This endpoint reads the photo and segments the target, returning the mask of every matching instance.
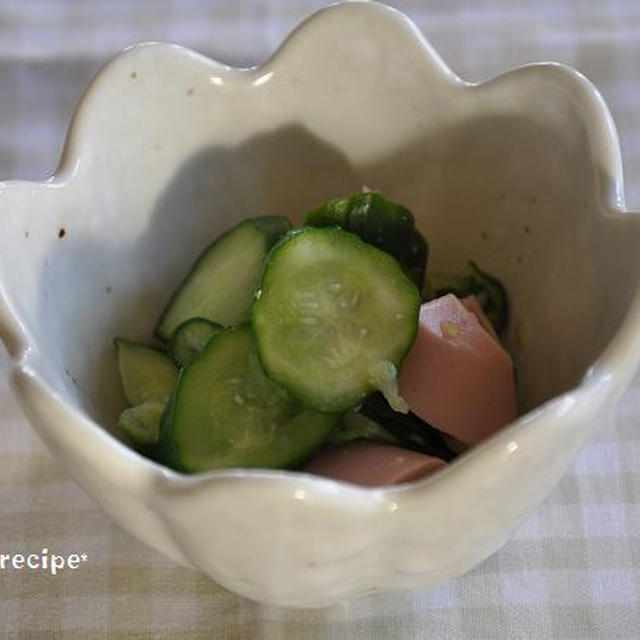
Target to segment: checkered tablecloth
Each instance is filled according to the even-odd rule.
[[[611,638],[640,639],[640,377],[604,421],[597,437],[586,447],[553,493],[502,550],[469,574],[434,590],[375,596],[316,612],[296,612],[252,603],[222,589],[196,571],[178,567],[116,528],[40,443],[12,400],[6,384],[7,355],[0,353],[0,553],[50,552],[87,554],[88,559],[76,570],[53,575],[39,571],[0,569],[0,638],[90,638],[389,639],[524,638],[528,639]],[[123,46],[141,40],[172,40],[232,64],[247,65],[262,61],[298,21],[327,2],[311,0],[155,0],[74,1],[70,0],[0,0],[0,178],[45,179],[55,168],[70,115],[85,85],[100,66]],[[391,3],[411,16],[457,73],[467,79],[480,80],[522,63],[550,59],[566,62],[584,72],[600,88],[612,111],[621,137],[628,203],[640,210],[640,3],[635,0],[405,0]]]

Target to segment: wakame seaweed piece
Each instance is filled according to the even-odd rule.
[[[408,261],[409,256],[408,249],[414,227],[414,218],[411,212],[405,207],[387,200],[378,192],[371,191],[354,195],[350,199],[350,204],[347,216],[347,230],[358,233],[365,241],[386,251],[395,257],[403,267]]]
[[[437,457],[447,462],[452,460],[457,456],[446,444],[442,433],[411,412],[405,414],[394,411],[380,393],[376,392],[368,396],[363,403],[360,410],[362,414],[378,424],[394,436],[406,447],[418,452]]]
[[[348,231],[355,233],[368,243],[380,248],[394,257],[405,272],[421,290],[428,257],[428,245],[421,233],[416,229],[414,217],[410,210],[403,206],[387,199],[377,191],[367,191],[344,198],[333,199],[305,215],[305,225],[318,227],[339,226]]]
[[[416,285],[421,292],[424,286],[426,273],[425,273],[428,254],[428,245],[423,235],[416,229],[414,229],[410,239],[409,250],[409,256],[407,264],[403,268],[406,274]]]
[[[480,283],[488,294],[486,301],[479,297],[480,302],[486,315],[492,323],[497,333],[501,334],[507,326],[509,318],[509,306],[508,297],[504,286],[501,281],[480,269],[472,260],[469,263],[476,281]]]
[[[318,227],[335,226],[339,226],[345,228],[347,223],[347,215],[349,211],[350,202],[350,198],[335,198],[328,201],[319,207],[307,213],[304,222],[307,225]]]
[[[400,444],[399,440],[387,430],[381,426],[375,421],[358,411],[351,410],[343,414],[338,423],[332,430],[327,439],[326,444],[333,446],[337,446],[361,439]]]
[[[459,298],[475,295],[485,314],[499,335],[503,332],[509,322],[509,303],[505,287],[499,280],[479,268],[475,262],[469,261],[470,272],[463,274],[451,274],[431,271],[427,274],[425,285],[423,289],[423,298],[427,301],[452,293]]]

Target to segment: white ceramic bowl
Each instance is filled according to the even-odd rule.
[[[465,84],[451,72],[405,16],[378,4],[349,3],[322,10],[296,30],[272,59],[257,69],[233,69],[171,44],[144,44],[125,51],[101,71],[80,102],[57,175],[44,183],[7,182],[0,185],[0,330],[13,358],[13,385],[29,418],[56,457],[123,528],[177,561],[197,567],[231,590],[257,600],[293,606],[317,607],[373,591],[431,586],[466,571],[500,547],[513,529],[550,491],[578,449],[632,377],[640,356],[640,304],[638,294],[640,218],[623,210],[620,155],[613,123],[599,94],[581,74],[555,63],[520,68],[480,85]],[[237,470],[185,477],[141,457],[107,432],[124,404],[111,341],[116,334],[146,341],[166,298],[192,260],[217,233],[242,217],[266,213],[300,214],[322,200],[359,189],[363,184],[379,189],[412,208],[432,247],[431,264],[442,269],[462,267],[470,258],[504,280],[511,295],[513,316],[507,340],[515,355],[524,416],[434,478],[402,487],[370,490],[297,473]]]

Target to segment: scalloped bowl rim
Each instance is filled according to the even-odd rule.
[[[70,405],[44,382],[30,363],[31,346],[26,330],[8,300],[4,285],[0,281],[0,334],[10,353],[13,368],[12,385],[21,403],[25,407],[25,388],[33,387],[68,416],[95,446],[108,450],[119,459],[122,484],[137,483],[147,487],[151,479],[160,480],[167,488],[191,490],[222,478],[252,478],[280,483],[294,481],[317,493],[339,493],[359,501],[386,502],[418,491],[435,490],[463,465],[469,464],[486,450],[506,446],[512,439],[513,430],[525,424],[532,426],[549,418],[562,419],[575,412],[579,414],[616,393],[621,393],[635,369],[637,358],[628,354],[640,351],[640,294],[636,291],[622,323],[611,341],[577,386],[532,410],[482,444],[461,457],[446,470],[430,478],[404,485],[370,489],[294,471],[239,469],[212,471],[189,476],[173,471],[138,454],[109,434],[104,428]],[[420,45],[425,63],[430,64],[447,83],[465,91],[480,91],[497,83],[506,82],[514,74],[557,72],[567,85],[577,86],[588,114],[586,135],[595,145],[600,163],[606,170],[607,180],[598,187],[604,215],[629,215],[624,203],[622,166],[618,138],[611,115],[600,93],[584,75],[564,64],[545,62],[523,65],[482,82],[474,83],[463,81],[448,67],[425,37],[408,17],[393,8],[373,2],[354,2],[349,4],[366,6],[368,10],[384,12],[409,26]],[[303,37],[309,25],[326,12],[339,11],[344,3],[323,8],[309,17],[291,32],[272,56],[260,65],[247,68],[234,68],[177,44],[150,42],[132,45],[114,57],[93,78],[80,100],[70,125],[58,168],[45,182],[7,181],[0,183],[0,192],[17,184],[46,184],[59,187],[73,178],[84,133],[88,98],[101,81],[104,70],[121,62],[133,51],[148,47],[172,48],[212,68],[224,69],[243,82],[253,82],[286,62],[287,51],[293,41]]]

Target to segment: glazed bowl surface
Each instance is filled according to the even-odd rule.
[[[370,592],[432,586],[466,571],[498,549],[517,525],[549,493],[574,456],[630,381],[640,359],[640,217],[624,209],[619,146],[611,117],[597,90],[577,71],[551,62],[518,68],[482,84],[465,83],[448,68],[407,17],[383,4],[352,2],[329,7],[304,22],[265,65],[250,69],[231,68],[173,44],[138,44],[119,55],[97,75],[79,104],[58,171],[45,183],[0,183],[0,331],[12,357],[12,384],[29,419],[57,459],[124,529],[178,562],[201,569],[225,587],[255,600],[297,607],[321,607]],[[510,294],[512,314],[506,341],[515,359],[522,417],[430,479],[398,487],[367,489],[291,471],[231,470],[184,476],[140,456],[110,432],[124,403],[111,340],[117,335],[147,342],[159,312],[192,260],[219,232],[247,216],[282,213],[295,219],[321,201],[360,189],[365,184],[410,207],[431,246],[430,266],[442,270],[459,270],[471,259],[503,280]]]

